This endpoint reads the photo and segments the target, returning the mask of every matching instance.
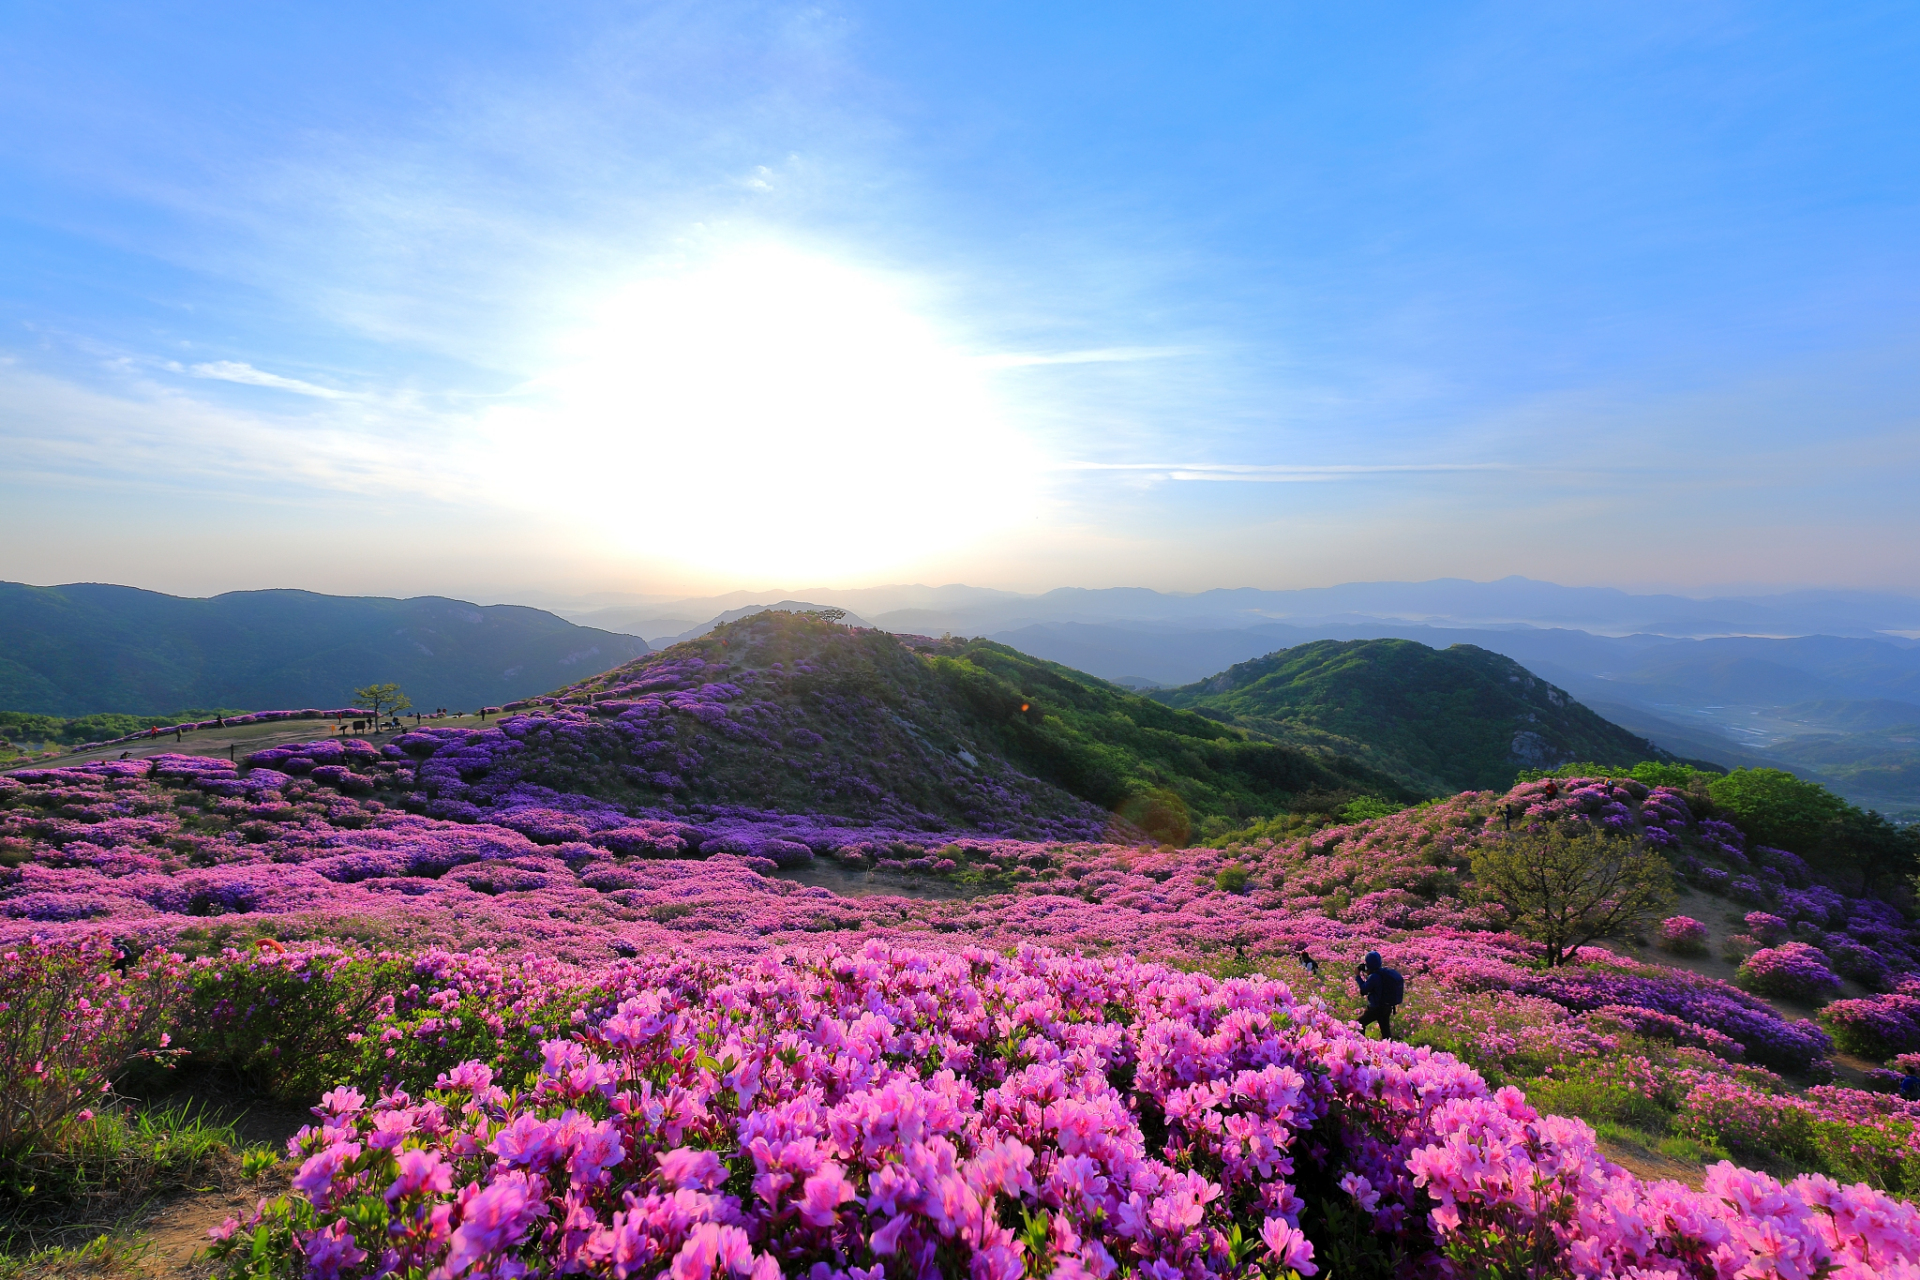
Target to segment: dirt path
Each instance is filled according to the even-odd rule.
[[[249,1211],[259,1199],[280,1194],[286,1188],[286,1173],[254,1181],[241,1178],[237,1164],[221,1186],[171,1199],[155,1206],[133,1232],[145,1244],[135,1264],[138,1275],[153,1280],[204,1280],[216,1272],[218,1264],[208,1255],[209,1231],[227,1219]]]
[[[347,736],[382,746],[416,725],[409,715],[402,730],[342,734],[332,719],[296,720],[185,732],[178,740],[171,734],[83,752],[75,751],[33,760],[33,767],[48,767],[122,758],[140,759],[159,754],[176,753],[213,757],[242,756],[269,746]],[[483,722],[475,716],[457,717],[423,718],[419,727],[477,727],[495,722],[491,719]]]
[[[1678,1181],[1695,1190],[1703,1189],[1706,1169],[1704,1165],[1681,1162],[1639,1144],[1603,1139],[1596,1140],[1603,1156],[1644,1181]]]
[[[251,1180],[242,1175],[239,1152],[228,1153],[195,1188],[153,1202],[130,1231],[144,1246],[136,1264],[138,1275],[156,1280],[199,1280],[214,1273],[214,1264],[206,1254],[211,1228],[254,1207],[259,1200],[284,1193],[294,1167],[284,1162],[273,1171]],[[163,1101],[190,1103],[233,1125],[241,1148],[264,1147],[284,1156],[287,1140],[313,1117],[303,1109],[259,1096],[218,1074],[192,1080]]]

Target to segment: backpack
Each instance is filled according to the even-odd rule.
[[[1403,1002],[1405,987],[1404,979],[1397,969],[1383,967],[1372,979],[1369,984],[1369,1002],[1388,1007],[1396,1006]]]

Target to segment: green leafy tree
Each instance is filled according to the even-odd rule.
[[[1342,811],[1341,815],[1347,822],[1357,822],[1391,816],[1401,811],[1405,807],[1370,795],[1363,795],[1348,803]]]
[[[1717,808],[1736,822],[1755,844],[1787,848],[1805,858],[1816,876],[1850,893],[1879,896],[1906,884],[1920,866],[1920,828],[1896,826],[1876,812],[1862,811],[1825,787],[1777,769],[1739,769],[1712,781],[1706,790]]]
[[[398,684],[389,682],[356,689],[353,694],[354,700],[372,708],[376,721],[382,718],[383,708],[386,714],[395,714],[412,706],[410,700],[400,689]]]
[[[1671,870],[1662,856],[1639,843],[1606,834],[1581,823],[1568,822],[1537,831],[1515,832],[1473,856],[1472,868],[1482,890],[1502,902],[1513,916],[1514,931],[1545,944],[1549,966],[1558,966],[1573,949],[1597,939],[1625,934],[1672,905]]]
[[[1890,897],[1896,887],[1906,887],[1920,868],[1920,825],[1897,826],[1877,812],[1860,810],[1851,806],[1843,816],[1827,824],[1818,856],[1831,880],[1836,869],[1852,873],[1863,896]]]
[[[1787,848],[1802,855],[1816,853],[1831,824],[1845,818],[1852,805],[1820,785],[1775,768],[1741,768],[1712,781],[1706,790],[1716,805],[1727,813],[1758,843]]]

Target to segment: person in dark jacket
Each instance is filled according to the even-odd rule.
[[[1385,967],[1379,952],[1368,952],[1364,961],[1356,970],[1356,979],[1360,994],[1367,1000],[1367,1008],[1359,1023],[1363,1035],[1369,1023],[1378,1023],[1382,1039],[1392,1039],[1391,1022],[1393,1010],[1404,1000],[1404,978],[1396,969]]]

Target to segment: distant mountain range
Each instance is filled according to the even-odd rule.
[[[417,706],[467,710],[529,695],[617,665],[650,651],[638,637],[575,625],[546,611],[518,606],[480,606],[438,597],[399,599],[329,596],[294,590],[248,591],[195,600],[103,583],[42,587],[0,582],[0,709],[74,718],[106,711],[161,716],[187,707],[276,708],[346,705],[354,687],[396,681]]]
[[[432,597],[404,601],[267,590],[191,601],[130,588],[85,584],[47,589],[0,583],[0,709],[74,716],[106,711],[164,715],[189,706],[335,705],[355,684],[396,679],[419,704],[469,707],[528,695],[587,671],[612,667],[654,648],[697,637],[770,605],[793,611],[845,608],[850,622],[910,635],[978,637],[1137,690],[1184,687],[1238,665],[1311,642],[1407,639],[1444,651],[1462,643],[1511,659],[1613,723],[1681,757],[1725,765],[1786,767],[1892,816],[1920,816],[1920,601],[1883,593],[1819,592],[1701,600],[1511,579],[1492,582],[1376,583],[1297,591],[1220,590],[1182,596],[1141,589],[1064,589],[1035,596],[964,586],[752,592],[689,600],[602,602],[560,615],[520,606],[483,606]]]
[[[1616,636],[1644,634],[1681,638],[1827,635],[1867,637],[1920,633],[1920,599],[1886,593],[1850,591],[1803,591],[1773,595],[1696,599],[1672,595],[1639,595],[1608,588],[1568,587],[1516,576],[1485,583],[1453,578],[1411,583],[1367,583],[1284,591],[1238,588],[1179,595],[1140,588],[1063,588],[1035,596],[961,585],[735,592],[715,597],[553,605],[555,611],[580,623],[655,637],[675,636],[726,612],[793,599],[847,608],[887,631],[984,635],[1028,626],[1072,622],[1161,624],[1187,628],[1240,629],[1277,621],[1309,626],[1379,620],[1452,628],[1534,627],[1571,629]]]

